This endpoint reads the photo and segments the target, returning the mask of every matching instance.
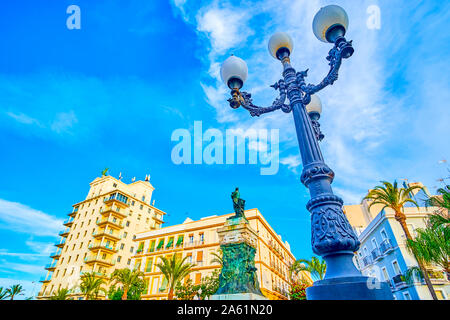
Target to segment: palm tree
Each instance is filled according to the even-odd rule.
[[[23,293],[24,289],[23,289],[22,285],[18,284],[20,285],[12,285],[10,288],[6,289],[7,295],[10,299],[10,300],[14,300],[15,295],[16,296],[23,295]]]
[[[323,280],[324,277],[326,272],[326,262],[320,258],[320,261],[317,257],[313,256],[311,260],[301,259],[295,261],[292,265],[290,269],[291,278],[293,273],[297,274],[302,271],[306,271],[310,272],[311,276],[317,280]]]
[[[68,296],[70,292],[70,290],[66,288],[62,288],[58,290],[54,296],[50,297],[50,300],[67,300]]]
[[[211,264],[216,263],[220,264],[221,268],[223,265],[223,255],[221,249],[219,249],[218,253],[214,252],[210,254],[215,257],[211,260]]]
[[[101,286],[106,282],[102,279],[97,277],[94,272],[90,273],[84,273],[81,277],[81,282],[80,287],[79,285],[81,291],[87,300],[95,300],[97,299],[100,292],[102,292],[106,294],[106,290]]]
[[[428,206],[433,206],[437,207],[441,209],[440,211],[443,212],[447,211],[447,216],[448,218],[448,213],[450,209],[450,186],[448,185],[444,188],[440,188],[436,191],[440,194],[438,195],[429,197],[429,198],[425,200],[425,204]]]
[[[111,280],[114,284],[121,283],[123,290],[122,300],[127,300],[128,292],[132,286],[137,284],[139,282],[144,282],[144,273],[141,271],[136,269],[132,270],[126,268],[122,269],[115,269],[111,276]]]
[[[449,226],[448,219],[446,219],[437,213],[429,217],[425,229],[416,229],[417,236],[412,240],[407,240],[407,247],[416,257],[418,259],[425,263],[433,263],[444,269],[447,274],[447,279],[450,275],[450,228]]]
[[[412,240],[412,237],[408,229],[406,222],[406,216],[403,211],[404,204],[410,203],[414,204],[418,209],[419,207],[416,201],[411,198],[410,194],[416,189],[423,189],[419,186],[413,186],[405,188],[399,187],[396,180],[393,185],[392,183],[386,181],[382,181],[383,186],[376,186],[374,189],[370,190],[363,200],[372,200],[369,206],[369,210],[373,205],[382,204],[382,210],[386,208],[391,208],[394,212],[394,217],[400,224],[406,237],[407,241]],[[421,260],[416,257],[416,259],[423,275],[424,279],[433,299],[438,300],[435,292],[427,273],[425,272],[425,268]]]
[[[173,294],[175,286],[185,277],[191,272],[194,265],[189,263],[185,263],[187,257],[180,259],[175,254],[170,258],[160,257],[161,261],[157,265],[157,266],[169,283],[169,287],[168,300],[173,300]]]
[[[3,287],[0,287],[0,300],[3,300],[7,298],[7,294],[8,294],[6,290],[5,291]]]

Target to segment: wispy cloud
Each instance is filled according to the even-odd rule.
[[[23,113],[18,113],[18,114],[11,112],[6,112],[6,114],[18,122],[24,124],[35,124],[39,126],[42,126],[38,120],[27,115]]]
[[[51,125],[51,129],[56,132],[58,133],[65,132],[69,132],[69,131],[73,126],[75,124],[79,121],[78,120],[73,110],[69,111],[71,112],[66,112],[58,113],[55,118]]]
[[[20,263],[9,262],[5,260],[0,260],[0,268],[3,269],[12,270],[21,272],[34,275],[40,275],[44,273],[43,266],[40,264]]]
[[[301,165],[301,161],[299,156],[297,155],[289,155],[291,156],[284,157],[280,159],[280,163],[287,166],[288,169],[292,171],[296,174],[298,173],[297,168]]]
[[[399,24],[407,20],[395,19],[401,10],[386,2],[380,4],[383,16],[382,30],[368,29],[366,25],[367,13],[351,1],[339,1],[349,15],[350,25],[347,36],[354,41],[355,53],[352,58],[343,62],[339,79],[333,86],[319,93],[324,109],[321,120],[322,130],[326,137],[321,144],[325,160],[336,173],[335,185],[348,202],[358,201],[371,186],[382,178],[397,178],[392,175],[393,167],[398,168],[392,161],[380,161],[390,147],[393,136],[398,137],[400,127],[410,131],[404,120],[413,116],[407,112],[408,97],[392,93],[389,80],[397,69],[393,69],[390,57],[382,52],[391,48],[398,51],[401,43],[406,44],[406,33],[392,35],[392,44],[385,41],[388,16]],[[226,101],[229,91],[219,78],[220,63],[233,53],[246,60],[249,68],[249,77],[244,89],[253,93],[254,104],[270,105],[276,94],[269,86],[281,77],[281,65],[270,57],[267,48],[268,38],[276,31],[287,31],[294,40],[294,49],[291,58],[293,66],[300,70],[310,68],[308,82],[319,83],[329,68],[325,59],[331,46],[318,41],[313,34],[311,26],[314,15],[328,1],[289,1],[278,3],[267,0],[248,3],[244,5],[230,1],[184,2],[174,1],[174,11],[181,8],[186,21],[195,28],[207,51],[202,57],[207,75],[201,82],[207,101],[216,111],[216,120],[226,126],[280,128],[280,154],[291,154],[298,151],[295,128],[290,117],[280,112],[252,119],[244,109],[232,110]],[[449,114],[445,98],[447,91],[443,86],[446,82],[432,81],[436,74],[434,66],[444,68],[442,61],[433,65],[433,72],[428,71],[427,64],[416,61],[419,57],[430,56],[425,52],[409,61],[401,61],[411,66],[406,69],[411,74],[410,81],[416,88],[417,96],[432,102],[433,108],[444,114]],[[417,114],[411,122],[414,126],[414,139],[429,141],[429,136],[421,130],[424,122],[436,124],[430,128],[435,136],[444,132],[443,125],[448,116],[433,120],[428,116],[429,110],[418,105]],[[293,154],[280,162],[297,175],[301,164]],[[413,16],[414,21],[432,18],[428,8],[416,10]],[[422,79],[429,79],[431,91],[421,89],[423,82],[416,76],[418,71],[423,75]],[[430,23],[419,32],[425,34],[438,23]],[[400,154],[390,154],[385,156],[403,163]],[[436,11],[441,16],[433,18],[442,22],[441,11]],[[362,5],[374,4],[367,1]],[[429,46],[423,46],[422,52]]]
[[[59,219],[54,216],[47,214],[43,212],[29,207],[23,204],[0,199],[0,228],[12,230],[23,233],[39,236],[55,236],[61,228],[63,220]]]

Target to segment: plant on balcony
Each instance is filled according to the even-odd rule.
[[[444,269],[449,279],[450,275],[450,226],[449,219],[447,219],[440,214],[436,213],[428,217],[426,224],[426,228],[422,228],[416,229],[417,236],[413,239],[407,239],[407,247],[423,264],[428,263],[432,263],[437,265]]]
[[[306,288],[307,288],[313,285],[307,281],[301,279],[291,283],[289,294],[291,300],[307,300],[306,295]]]
[[[180,259],[177,255],[173,255],[169,259],[165,257],[160,257],[161,261],[156,265],[166,278],[168,280],[169,288],[168,296],[168,300],[173,300],[174,290],[177,284],[192,271],[193,264],[187,263],[185,262],[187,257]]]
[[[121,269],[115,269],[111,276],[111,280],[113,284],[121,284],[122,291],[123,291],[121,300],[127,300],[129,292],[136,295],[136,292],[139,292],[143,285],[142,291],[138,294],[140,295],[145,289],[144,273],[137,269],[131,270],[127,268]]]
[[[314,256],[310,259],[312,260],[300,259],[295,261],[290,268],[290,273],[291,279],[294,274],[298,275],[301,271],[305,271],[310,272],[312,278],[316,280],[323,280],[326,272],[326,262],[322,259],[318,258]]]
[[[67,300],[69,296],[70,292],[70,290],[66,288],[60,288],[56,293],[56,294],[50,297],[50,300]]]
[[[106,291],[103,286],[105,283],[104,279],[100,278],[97,277],[94,272],[90,273],[85,272],[81,277],[81,283],[79,287],[80,290],[83,295],[86,299],[87,300],[97,300],[100,293],[101,292],[105,293],[106,295]]]
[[[10,300],[14,300],[15,295],[16,296],[23,295],[24,290],[22,286],[23,285],[18,284],[16,285],[12,285],[10,288],[6,289],[7,297],[8,298],[10,298]]]
[[[423,189],[419,186],[413,186],[404,188],[402,187],[399,188],[396,180],[392,185],[392,183],[386,181],[382,181],[382,186],[376,186],[374,189],[370,190],[364,199],[367,200],[372,200],[369,206],[369,210],[374,205],[383,205],[382,210],[386,208],[391,208],[394,212],[394,217],[400,224],[406,237],[407,241],[412,240],[412,237],[408,229],[406,221],[406,216],[403,211],[404,204],[411,203],[419,208],[417,202],[411,198],[412,192],[417,189]],[[424,277],[425,282],[431,295],[434,300],[437,300],[437,297],[428,275],[424,272],[425,270],[422,259],[420,257],[416,257],[416,259]]]

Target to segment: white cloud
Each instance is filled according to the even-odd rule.
[[[245,39],[253,33],[253,32],[247,25],[250,15],[246,10],[236,10],[233,8],[219,8],[214,5],[212,7],[208,7],[201,11],[196,17],[197,23],[197,30],[201,32],[206,33],[211,42],[212,52],[220,54],[236,46],[245,41]]]
[[[65,132],[69,132],[69,129],[73,127],[73,125],[77,123],[79,121],[78,120],[74,112],[72,110],[69,112],[63,112],[56,114],[55,118],[51,125],[51,129],[56,132],[59,133]]]
[[[291,155],[280,159],[280,163],[287,166],[289,170],[294,171],[292,172],[297,173],[297,168],[301,165],[301,161],[299,155]]]
[[[38,236],[55,236],[62,227],[62,220],[38,210],[29,207],[23,204],[0,199],[0,228],[13,230],[15,231]]]
[[[45,273],[46,271],[44,270],[42,265],[40,264],[35,265],[27,263],[19,263],[9,262],[5,260],[0,260],[0,268],[4,268],[8,270],[12,270],[21,272],[34,275],[41,275]]]
[[[326,137],[321,146],[325,161],[336,173],[334,185],[336,190],[340,190],[345,202],[358,202],[367,190],[382,179],[395,179],[394,174],[416,177],[418,171],[424,171],[423,162],[402,159],[403,149],[394,154],[390,150],[393,138],[400,139],[400,127],[410,135],[410,139],[427,145],[432,137],[444,136],[446,131],[448,91],[445,87],[446,81],[436,81],[436,71],[445,69],[445,60],[431,61],[429,45],[416,48],[423,54],[416,54],[402,62],[399,67],[392,65],[391,56],[382,52],[398,52],[402,47],[408,47],[408,33],[393,33],[387,37],[384,29],[389,23],[400,31],[404,29],[405,19],[384,20],[381,30],[368,29],[365,24],[368,17],[365,9],[354,5],[354,1],[344,0],[337,3],[348,12],[350,23],[346,38],[354,40],[355,54],[349,59],[343,61],[338,80],[335,84],[318,93],[323,105],[321,128]],[[309,68],[308,83],[319,83],[328,71],[329,67],[325,58],[331,46],[317,40],[312,31],[312,21],[316,12],[325,4],[321,0],[304,0],[280,2],[266,0],[244,4],[231,1],[217,1],[203,2],[201,8],[196,2],[185,2],[182,7],[187,17],[194,15],[198,18],[188,20],[203,38],[206,34],[205,48],[210,50],[204,53],[205,71],[210,76],[201,81],[208,103],[215,108],[217,122],[235,127],[280,128],[280,152],[289,154],[298,149],[295,128],[291,116],[279,111],[252,119],[247,112],[241,108],[233,111],[228,105],[229,91],[219,78],[220,63],[233,53],[246,60],[249,70],[249,78],[242,89],[252,93],[253,102],[257,105],[266,106],[271,104],[276,95],[269,86],[281,78],[282,65],[268,54],[267,47],[268,38],[276,31],[285,31],[293,37],[294,49],[291,57],[292,65],[299,71]],[[407,94],[392,94],[392,84],[388,83],[396,68],[402,68],[402,74],[407,76],[414,96],[415,110],[411,112]],[[429,24],[420,30],[423,39],[449,15],[436,11]],[[448,138],[427,148],[440,158],[447,157]],[[300,162],[293,156],[280,160],[296,174]],[[390,3],[384,3],[384,10],[392,10],[392,17],[409,14],[400,8],[391,8]],[[422,22],[429,8],[424,7],[413,14],[414,22]],[[421,148],[414,153],[418,159],[425,157]],[[440,35],[434,41],[445,42],[444,36]],[[399,146],[408,149],[404,142],[399,142]],[[426,64],[421,60],[424,56],[428,57]],[[444,80],[449,77],[445,73],[441,76]],[[422,87],[427,83],[427,91]],[[390,36],[392,41],[386,42]]]
[[[38,254],[40,255],[47,256],[55,250],[54,243],[52,242],[43,242],[30,240],[26,240],[26,244],[32,251],[40,253]]]
[[[41,257],[46,257],[49,255],[42,253],[20,253],[8,252],[8,251],[4,249],[0,249],[0,256],[12,257],[16,257],[24,260],[25,259],[35,259]]]
[[[18,122],[24,124],[35,124],[39,126],[42,126],[38,120],[27,115],[23,113],[18,113],[18,114],[11,112],[6,112],[6,114]]]

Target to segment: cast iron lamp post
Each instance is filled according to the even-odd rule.
[[[307,297],[312,300],[327,299],[392,299],[392,294],[387,283],[363,276],[353,263],[354,252],[358,250],[360,243],[342,210],[343,199],[333,194],[331,184],[334,178],[334,173],[325,163],[318,143],[323,138],[318,121],[320,117],[321,107],[320,101],[314,94],[337,80],[339,69],[343,60],[351,57],[354,51],[352,43],[344,38],[348,25],[348,18],[344,9],[335,5],[330,5],[320,9],[313,21],[313,32],[320,41],[334,44],[327,57],[331,69],[319,85],[307,84],[305,80],[308,70],[297,73],[290,63],[290,55],[294,46],[291,37],[282,31],[271,36],[268,46],[270,54],[283,64],[283,78],[271,86],[279,92],[279,96],[270,107],[258,107],[252,103],[251,94],[240,90],[247,78],[248,72],[246,63],[240,58],[233,56],[224,61],[221,70],[221,78],[231,90],[230,106],[235,109],[241,106],[249,111],[251,116],[257,116],[280,109],[287,114],[292,111],[294,119],[303,166],[301,181],[309,190],[311,198],[306,207],[311,214],[312,244],[313,251],[324,258],[327,264],[327,270],[324,280],[316,281],[313,286],[307,289]],[[287,97],[290,103],[285,103]]]

